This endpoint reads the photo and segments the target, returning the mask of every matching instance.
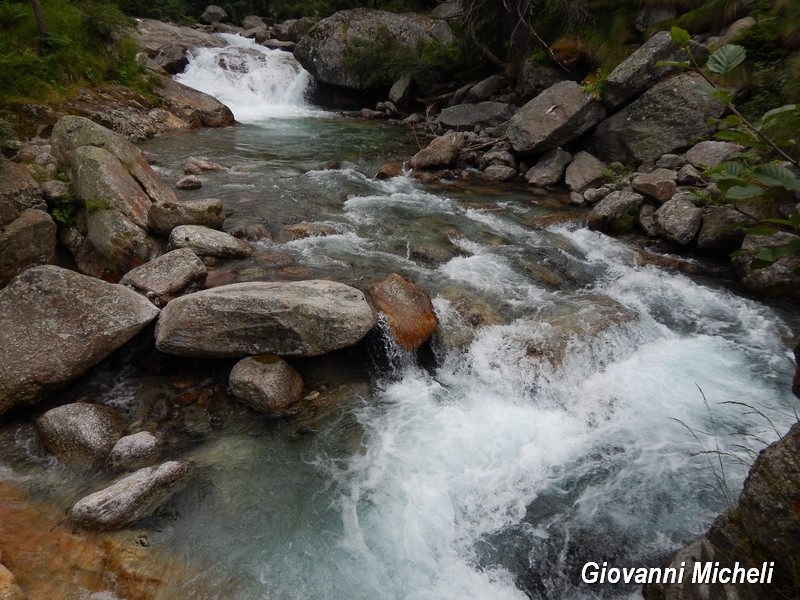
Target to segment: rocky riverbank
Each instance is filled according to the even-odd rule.
[[[100,470],[102,482],[73,503],[68,522],[87,531],[130,528],[180,493],[199,466],[178,447],[170,447],[168,431],[149,431],[142,423],[112,409],[87,402],[58,403],[58,393],[129,343],[142,343],[153,363],[173,357],[213,359],[223,375],[208,385],[229,389],[232,396],[257,412],[274,417],[312,415],[320,394],[307,388],[290,357],[320,357],[365,344],[369,337],[391,332],[394,343],[408,353],[417,350],[435,333],[439,319],[426,292],[397,273],[362,289],[328,280],[223,284],[207,280],[208,266],[243,257],[266,257],[263,228],[226,229],[223,202],[213,198],[187,199],[165,184],[130,140],[199,125],[230,124],[229,110],[210,102],[207,110],[183,99],[191,92],[175,87],[180,97],[133,114],[74,111],[91,117],[63,116],[39,133],[51,135],[24,145],[13,161],[0,162],[0,249],[0,415],[6,419],[35,417],[37,437],[52,456],[81,470]],[[722,115],[721,106],[696,93],[697,78],[654,65],[677,50],[666,36],[658,35],[630,57],[597,100],[571,79],[541,85],[513,83],[500,74],[459,92],[461,100],[437,115],[411,116],[404,122],[439,134],[404,166],[425,180],[477,177],[497,187],[524,179],[533,189],[561,189],[564,204],[585,207],[586,226],[613,234],[636,228],[677,248],[724,252],[753,243],[730,224],[736,216],[689,193],[691,188],[714,189],[702,172],[742,149],[724,142],[694,141],[709,117]],[[567,352],[567,339],[589,339],[635,318],[626,308],[604,297],[588,298],[574,310],[583,317],[541,319],[554,333],[529,346],[526,359],[560,363]],[[219,42],[194,29],[195,41],[182,40],[190,33],[157,23],[144,23],[141,41],[155,70],[178,71],[189,47]],[[754,291],[796,298],[795,259],[787,258],[754,274],[743,259],[736,263],[743,284]],[[389,100],[364,116],[400,115],[411,106],[398,86]],[[285,23],[286,37],[297,37],[299,54],[316,55],[305,46],[327,39],[324,26],[305,39]],[[196,158],[184,166],[189,177],[225,168]],[[251,21],[247,34],[269,40],[283,29]],[[31,597],[36,596],[29,567],[8,563]],[[411,19],[421,30],[446,35],[437,20]],[[10,594],[21,594],[11,576],[0,570]],[[366,10],[364,32],[380,16]],[[210,15],[208,29],[238,31],[217,24]],[[770,492],[746,493],[764,502]],[[754,466],[752,481],[763,468],[763,461]],[[639,131],[630,122],[648,123]],[[384,174],[403,173],[403,165]],[[779,479],[796,480],[792,471]],[[347,79],[328,84],[346,87]],[[336,402],[332,392],[322,402]],[[780,498],[782,512],[790,500]]]

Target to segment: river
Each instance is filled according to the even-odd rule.
[[[158,422],[174,456],[189,457],[199,465],[193,483],[144,525],[149,544],[179,555],[202,570],[181,583],[186,598],[289,599],[503,599],[642,598],[637,587],[587,585],[579,580],[583,563],[607,561],[616,566],[654,566],[706,528],[735,499],[755,454],[796,421],[789,342],[799,323],[790,310],[741,295],[729,282],[641,264],[632,244],[569,224],[542,227],[539,217],[564,208],[553,198],[531,195],[526,189],[455,182],[426,186],[406,176],[379,182],[374,176],[380,163],[412,155],[418,145],[403,126],[342,117],[307,105],[302,96],[309,79],[289,56],[230,38],[231,49],[199,51],[180,80],[228,102],[241,124],[228,129],[196,131],[145,143],[164,179],[175,181],[187,157],[200,156],[227,166],[222,172],[204,174],[202,196],[223,198],[230,218],[267,223],[277,242],[261,242],[256,257],[211,268],[218,282],[325,277],[363,287],[397,271],[431,294],[441,327],[429,351],[411,356],[377,335],[367,348],[317,360],[295,361],[308,386],[338,400],[305,420],[269,421],[234,402],[219,384],[230,365],[181,360],[162,368],[141,369],[143,350],[115,357],[70,393],[117,407],[135,423]],[[37,452],[31,428],[19,427],[0,473],[60,497],[75,497],[103,475],[80,477]],[[204,401],[173,402],[184,378],[210,390]],[[327,235],[295,239],[283,228],[309,222]]]

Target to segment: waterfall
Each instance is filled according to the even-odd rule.
[[[190,52],[188,64],[184,72],[175,77],[176,81],[215,97],[228,106],[239,122],[255,122],[270,118],[283,118],[321,114],[306,104],[305,95],[312,82],[311,75],[296,61],[291,53],[266,48],[257,44],[253,40],[230,34],[219,34],[230,44],[222,48],[199,48]]]

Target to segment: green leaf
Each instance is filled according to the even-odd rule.
[[[691,37],[688,31],[674,25],[670,30],[670,35],[673,41],[679,46],[683,48],[686,48],[691,40]]]
[[[733,44],[728,44],[718,48],[709,58],[705,66],[713,73],[719,75],[728,73],[744,61],[746,57],[746,50],[741,46]]]
[[[800,180],[790,169],[778,164],[763,164],[755,167],[754,174],[759,183],[769,186],[778,187],[782,187],[790,191],[800,191]]]
[[[735,177],[741,177],[745,170],[745,167],[741,163],[734,161],[725,161],[716,167],[719,171],[721,173]]]
[[[747,228],[747,235],[771,235],[780,231],[776,228],[768,225],[759,225]]]
[[[749,133],[745,131],[734,129],[727,129],[716,132],[714,135],[715,139],[735,142],[752,148],[761,149],[765,146],[763,143],[757,140]]]
[[[762,195],[764,191],[762,187],[751,185],[747,185],[743,186],[734,186],[728,189],[725,193],[728,199],[738,200],[742,200],[754,198]]]
[[[770,121],[788,116],[792,113],[800,110],[800,104],[788,104],[768,111],[763,115],[761,121],[762,125],[767,125]]]
[[[732,102],[734,98],[733,94],[727,90],[721,89],[717,89],[709,94],[710,96],[719,101],[725,104],[728,104]]]
[[[720,127],[733,128],[742,125],[742,119],[735,115],[729,115],[724,118],[719,120],[718,123]]]

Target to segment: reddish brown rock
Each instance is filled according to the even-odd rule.
[[[402,163],[395,161],[384,164],[380,167],[377,173],[376,177],[381,180],[397,177],[403,174],[403,167]]]
[[[401,276],[393,273],[388,276],[385,280],[371,286],[369,292],[379,309],[386,315],[389,326],[399,345],[406,350],[414,350],[427,341],[437,328],[438,321],[430,299],[426,292]]]

